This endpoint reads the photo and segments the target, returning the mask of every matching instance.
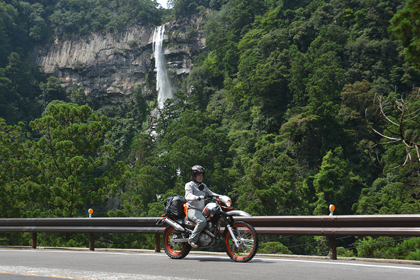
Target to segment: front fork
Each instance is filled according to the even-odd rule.
[[[235,235],[232,228],[228,223],[227,226],[227,227],[231,235],[236,247],[239,248],[239,244],[240,245],[238,240]]]

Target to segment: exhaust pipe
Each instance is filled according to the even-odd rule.
[[[167,218],[163,217],[163,221],[177,230],[177,231],[184,232],[185,230],[182,226],[177,223],[169,218]]]

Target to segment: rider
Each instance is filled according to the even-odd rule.
[[[205,218],[202,214],[205,204],[204,200],[205,196],[219,196],[219,195],[210,191],[206,185],[202,182],[205,174],[205,170],[202,166],[198,165],[194,165],[191,169],[191,181],[185,185],[185,197],[187,201],[188,211],[188,218],[193,221],[196,225],[192,233],[189,238],[189,242],[192,247],[197,248],[199,247],[197,243],[200,232],[206,227],[207,223]]]

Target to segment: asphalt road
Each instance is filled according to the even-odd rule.
[[[227,279],[237,280],[252,279],[329,279],[333,280],[348,279],[390,280],[400,279],[409,280],[420,279],[420,266],[410,265],[347,261],[316,260],[258,257],[247,263],[234,263],[227,256],[219,255],[203,255],[191,254],[182,260],[171,260],[163,253],[136,253],[124,252],[45,250],[26,250],[0,249],[0,279],[22,280],[81,279],[155,279],[159,280],[172,279]]]

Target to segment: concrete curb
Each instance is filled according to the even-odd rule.
[[[337,260],[370,262],[379,263],[397,264],[414,265],[420,265],[420,261],[411,260],[389,259],[366,258],[348,257],[338,257]],[[327,256],[295,255],[281,254],[256,254],[256,257],[269,258],[287,258],[296,259],[329,260],[331,259]],[[141,253],[153,253],[160,254],[163,252],[157,253],[153,250],[145,249],[129,249],[107,248],[95,248],[95,251],[106,252],[118,252]],[[59,250],[82,251],[89,251],[89,248],[75,247],[49,247],[37,246],[37,249],[42,250]],[[225,252],[198,251],[192,250],[189,254],[204,255],[223,256],[227,256]],[[5,249],[11,249],[32,250],[31,246],[0,246],[0,248]]]

